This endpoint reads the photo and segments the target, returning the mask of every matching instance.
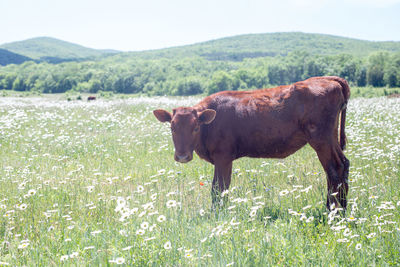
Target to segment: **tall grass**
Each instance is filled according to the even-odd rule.
[[[234,162],[232,183],[225,207],[217,212],[211,210],[210,184],[213,172],[213,166],[195,157],[191,163],[179,164],[173,161],[173,148],[168,125],[159,123],[150,112],[154,109],[194,104],[199,98],[143,98],[89,102],[57,100],[46,97],[20,98],[7,97],[0,100],[0,265],[73,265],[78,266],[93,265],[182,266],[190,265],[233,266],[304,265],[337,266],[400,265],[400,189],[400,100],[383,98],[358,98],[349,102],[347,122],[348,147],[345,153],[351,162],[349,203],[346,215],[325,210],[326,177],[314,151],[308,146],[284,160],[242,158]]]

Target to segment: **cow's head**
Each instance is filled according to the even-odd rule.
[[[191,107],[181,107],[173,109],[173,113],[160,109],[152,111],[156,118],[161,122],[170,122],[171,126],[172,136],[175,148],[175,152],[174,159],[179,162],[184,163],[191,161],[193,157],[193,152],[200,138],[200,126],[203,124],[210,124],[214,119],[217,113],[213,110],[209,109],[199,112]]]

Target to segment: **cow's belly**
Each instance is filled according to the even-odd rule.
[[[237,145],[236,149],[238,158],[246,156],[248,157],[263,158],[284,158],[294,153],[305,145],[307,142],[304,135],[300,132],[297,132],[290,135],[286,135],[278,137],[270,137],[267,135],[262,136],[255,134],[250,136],[246,138],[241,138],[241,140],[237,142],[236,146]]]

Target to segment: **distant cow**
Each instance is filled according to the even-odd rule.
[[[91,101],[96,100],[96,96],[88,96],[87,101]]]
[[[160,122],[170,122],[175,150],[175,160],[182,163],[191,162],[194,150],[203,159],[215,165],[214,176],[212,185],[213,206],[223,190],[228,189],[231,181],[232,161],[242,157],[267,158],[284,158],[294,153],[308,143],[315,150],[326,173],[328,186],[327,205],[328,209],[341,205],[345,210],[347,203],[349,161],[343,153],[346,144],[345,127],[346,105],[350,96],[350,90],[346,80],[334,76],[316,77],[290,85],[273,88],[250,91],[224,91],[209,96],[193,107],[179,107],[174,109],[172,114],[167,111],[159,109],[152,112]]]

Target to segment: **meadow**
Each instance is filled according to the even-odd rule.
[[[172,141],[168,124],[160,124],[152,114],[152,109],[190,105],[199,101],[200,97],[101,99],[92,102],[67,100],[61,97],[33,96],[29,97],[0,97],[0,265],[21,266],[100,266],[118,265],[149,266],[389,266],[400,265],[400,98],[354,98],[349,102],[346,129],[348,144],[345,153],[351,162],[348,212],[329,211],[325,208],[326,194],[326,177],[314,151],[308,146],[284,160],[243,158],[234,162],[232,182],[225,207],[216,212],[211,209],[211,186],[213,166],[195,156],[192,162],[185,164],[174,163]]]

